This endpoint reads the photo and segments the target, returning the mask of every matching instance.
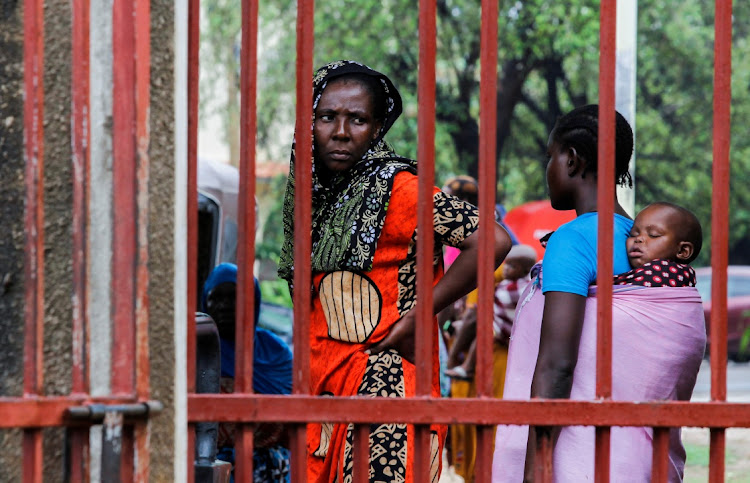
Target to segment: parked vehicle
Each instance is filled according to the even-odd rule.
[[[738,362],[745,362],[750,361],[750,348],[746,342],[750,336],[750,266],[737,266],[728,266],[727,299],[728,310],[727,325],[728,359]],[[696,268],[697,286],[703,302],[707,331],[710,338],[710,332],[709,328],[711,312],[711,284],[712,276],[711,267]]]

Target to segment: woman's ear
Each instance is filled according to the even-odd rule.
[[[379,120],[375,122],[375,125],[376,129],[375,129],[372,137],[372,141],[374,141],[377,139],[381,132],[383,127],[383,121]]]
[[[568,147],[568,156],[567,167],[568,175],[571,177],[575,176],[579,170],[583,161],[578,155],[576,149],[573,147]]]
[[[686,263],[692,256],[694,252],[694,247],[693,243],[686,241],[681,241],[678,246],[678,250],[676,256],[679,261]]]

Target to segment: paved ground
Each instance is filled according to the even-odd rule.
[[[726,442],[727,456],[725,462],[725,483],[750,483],[750,428],[735,428],[726,431]],[[687,465],[685,469],[685,483],[703,483],[708,482],[708,457],[710,441],[709,430],[704,428],[683,428],[683,440],[688,456]],[[731,402],[750,402],[750,363],[738,364],[730,362],[727,366],[727,399]],[[710,384],[711,378],[709,361],[704,361],[700,370],[692,401],[710,401]],[[444,470],[438,483],[462,483],[463,479],[455,474],[444,459]]]
[[[750,428],[736,428],[727,430],[726,437],[725,480],[728,483],[750,483]],[[702,483],[708,481],[708,457],[710,442],[709,430],[704,428],[684,428],[683,433],[683,440],[688,456],[687,465],[685,471],[685,483]],[[750,402],[750,363],[738,364],[730,362],[727,366],[727,400],[731,402]],[[709,361],[704,361],[700,371],[692,401],[710,401],[710,386],[711,374]]]

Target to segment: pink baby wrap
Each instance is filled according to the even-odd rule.
[[[706,340],[705,324],[700,296],[695,288],[616,286],[613,295],[613,341],[612,396],[614,400],[642,401],[661,400],[690,400],[704,352]],[[537,283],[528,284],[520,299],[510,343],[504,394],[505,399],[527,400],[530,396],[530,388],[538,353],[544,297]],[[611,433],[611,459],[610,476],[612,482],[649,482],[651,477],[652,453],[652,429],[643,427],[613,427]],[[553,468],[555,482],[576,483],[594,480],[594,427],[567,427],[562,430],[554,451]],[[596,334],[596,291],[590,289],[570,399],[595,400]],[[529,426],[498,426],[493,466],[493,482],[522,482]],[[669,456],[669,482],[682,482],[685,454],[681,441],[680,428],[671,430]]]

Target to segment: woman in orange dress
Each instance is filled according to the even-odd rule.
[[[311,363],[311,393],[322,396],[410,397],[415,395],[414,337],[416,293],[416,222],[418,182],[416,161],[397,155],[383,138],[401,112],[401,98],[392,82],[384,75],[353,61],[336,61],[321,68],[314,75],[312,241],[313,302],[310,325]],[[478,212],[475,207],[434,188],[434,263],[433,314],[469,292],[476,285]],[[353,467],[353,424],[312,424],[308,426],[308,482],[350,481]],[[403,424],[372,424],[370,432],[370,481],[424,481],[413,473],[413,427]],[[285,238],[278,274],[292,285],[294,262],[294,146],[284,205]],[[432,425],[431,482],[438,479],[446,427]],[[492,220],[495,230],[495,266],[499,265],[512,244],[506,232]],[[444,277],[442,271],[442,245],[458,246],[463,251]],[[439,398],[438,323],[434,323],[433,396]]]

